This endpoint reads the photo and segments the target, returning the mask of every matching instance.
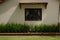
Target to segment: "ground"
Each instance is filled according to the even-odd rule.
[[[60,40],[60,36],[0,36],[0,40]]]

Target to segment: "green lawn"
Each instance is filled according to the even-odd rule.
[[[0,40],[60,40],[60,36],[0,36]]]

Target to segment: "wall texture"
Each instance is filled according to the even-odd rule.
[[[20,6],[22,7],[20,9],[19,2],[16,0],[7,0],[9,1],[4,2],[6,3],[0,4],[0,23],[19,23],[24,24],[22,23],[35,24],[42,24],[40,23],[47,24],[57,24],[58,23],[58,19],[59,5],[59,1],[57,0],[48,0],[48,4],[46,10],[43,4],[33,5],[25,5],[25,4]],[[42,21],[25,21],[25,16],[24,18],[25,14],[25,10],[24,9],[27,8],[42,8]]]
[[[2,4],[0,4],[0,23],[7,23],[11,16],[15,11],[17,6],[18,6],[18,1],[16,0],[8,0],[6,1]]]
[[[20,3],[28,3],[37,2],[35,3],[40,2],[48,2],[48,0],[19,0]]]
[[[60,0],[59,2],[59,24],[60,22]]]

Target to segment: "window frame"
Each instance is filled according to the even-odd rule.
[[[41,21],[42,19],[42,8],[25,8],[25,21]],[[34,11],[37,10],[38,11],[39,9],[40,13],[40,19],[38,20],[36,19],[34,20],[30,19],[32,20],[26,19],[26,10],[29,10],[27,11],[34,9]]]

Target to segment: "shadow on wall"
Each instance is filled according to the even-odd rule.
[[[46,19],[48,15],[46,12],[45,14],[46,10],[45,12],[46,9],[44,7],[43,12],[44,12],[42,18],[43,18],[42,21],[25,21],[24,9],[22,8],[20,8],[19,4],[18,6],[15,10],[14,12],[9,19],[7,23],[19,23],[24,24],[25,23],[30,25],[31,23],[31,25],[34,24],[32,25],[39,24],[43,23],[44,25],[44,22]]]
[[[24,10],[18,6],[15,10],[11,17],[10,18],[8,22],[9,23],[18,23],[25,24],[23,23],[30,24],[35,24],[33,25],[37,24],[41,24],[43,22],[44,24],[44,20],[45,21],[48,14],[47,13],[46,15],[44,11],[44,15],[41,17],[43,17],[42,21],[25,21],[25,16],[23,12]],[[44,9],[42,10],[46,11]]]
[[[14,12],[18,4],[18,0],[8,0],[4,2],[5,3],[0,4],[0,23],[7,23],[9,19]]]
[[[0,15],[6,12],[12,7],[16,6],[17,2],[17,0],[6,0],[4,3],[0,4]]]
[[[17,6],[19,7],[17,7],[12,15],[9,20],[8,23],[23,23],[24,19],[23,21],[23,14],[19,12],[21,12],[19,5]]]
[[[57,16],[58,18],[58,13],[57,15],[58,11],[57,7],[58,5],[57,4],[59,3],[53,0],[53,3],[52,0],[49,0],[49,3],[47,9],[44,9],[43,13],[45,14],[42,16],[42,21],[27,21],[23,20],[25,19],[24,13],[24,9],[20,9],[19,6],[17,7],[12,15],[9,20],[8,23],[22,23],[35,24],[41,24],[39,23],[50,24],[57,23],[58,21]],[[55,12],[52,11],[55,10]],[[54,6],[55,6],[55,7],[54,8]]]

